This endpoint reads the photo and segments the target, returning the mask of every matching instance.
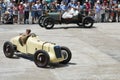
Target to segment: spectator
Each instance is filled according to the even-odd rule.
[[[43,13],[45,13],[49,12],[49,7],[47,2],[45,1],[43,1]]]
[[[13,24],[13,18],[10,12],[9,13],[10,9],[9,9],[6,11],[5,12],[3,15],[3,23],[8,24]],[[8,10],[9,10],[9,11],[8,12]]]
[[[43,11],[42,12],[43,7],[42,2],[39,2],[38,10],[37,15],[38,13],[38,17],[42,15]]]
[[[24,7],[23,2],[20,2],[19,7],[18,5],[19,15],[19,23],[21,24],[23,22],[24,14]]]
[[[110,18],[112,22],[116,22],[117,10],[117,4],[112,3],[114,4],[112,6],[111,17]]]
[[[29,24],[29,16],[30,6],[28,2],[25,2],[24,7],[24,24]]]
[[[6,12],[5,10],[5,14],[4,12],[2,19],[4,24],[5,22],[7,24],[9,20],[10,16],[10,14],[8,10]]]
[[[78,3],[77,1],[77,6],[76,7],[80,13],[82,10],[82,6],[79,1]]]
[[[13,0],[11,1],[8,0],[6,3],[7,3],[7,8],[13,7],[15,3]]]
[[[7,7],[4,1],[2,0],[1,0],[0,5],[1,9],[1,13],[4,14],[7,9]]]
[[[84,15],[86,15],[85,10],[86,12],[86,4],[85,2],[82,6],[82,11],[80,12]]]
[[[109,0],[109,8],[112,8],[113,4],[113,0]]]
[[[120,1],[118,4],[118,22],[120,22]]]
[[[67,10],[68,8],[67,4],[66,3],[62,1],[60,5],[60,9],[62,13],[63,12]]]
[[[55,5],[57,9],[57,11],[60,11],[60,3],[59,5],[58,1],[54,1]]]
[[[7,0],[6,0],[6,4],[7,8],[11,6],[11,2],[13,1]]]
[[[86,1],[85,5],[86,7],[85,14],[87,17],[91,8],[90,2],[87,0]]]
[[[99,1],[97,1],[94,7],[95,11],[95,20],[96,22],[100,22],[101,20],[101,16],[100,12],[101,10],[101,6]]]
[[[13,7],[13,19],[14,23],[17,23],[18,21],[18,8],[16,3]]]
[[[110,14],[110,10],[109,5],[110,4],[106,3],[105,8],[105,22],[108,22],[109,20]]]
[[[56,7],[55,2],[51,2],[53,3],[50,3],[49,7],[51,12],[57,12],[57,5]]]
[[[92,10],[94,8],[95,0],[90,0],[91,8]]]
[[[41,14],[40,15],[39,11],[40,13],[39,8],[41,5],[39,1],[36,1],[35,7],[36,7],[35,15],[35,19],[38,19]]]
[[[36,23],[35,22],[35,14],[37,9],[34,2],[32,4],[31,14],[32,18],[32,24]]]
[[[6,10],[9,11],[10,15],[13,16],[13,6],[12,6]]]
[[[105,3],[102,3],[101,12],[101,22],[105,22],[105,9],[106,7]]]
[[[0,24],[1,22],[1,13],[2,7],[0,5]]]
[[[68,7],[72,7],[76,6],[74,1],[72,0],[68,3]]]

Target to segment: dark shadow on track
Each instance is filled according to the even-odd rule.
[[[21,58],[26,59],[30,61],[34,61],[33,55],[28,55],[30,54],[26,55],[28,54],[14,54],[16,55],[12,58],[16,59],[19,58],[17,59]]]
[[[92,29],[97,27],[94,26],[90,28],[84,28],[83,26],[77,27],[79,26],[70,26],[68,27],[55,27],[51,29],[47,29],[49,30],[60,29]]]
[[[64,64],[56,63],[52,63],[51,62],[50,67],[47,67],[51,69],[60,68],[67,67],[71,65],[76,65],[78,64],[69,62],[68,64]]]
[[[51,69],[60,68],[67,67],[71,65],[76,65],[78,64],[69,62],[68,64],[64,64],[56,63],[51,63],[45,68],[47,69]],[[13,59],[17,59],[21,58],[34,62],[34,60],[33,55],[27,54],[15,54],[15,57],[14,55]]]

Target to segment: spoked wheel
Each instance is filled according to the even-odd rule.
[[[86,28],[91,28],[93,26],[94,20],[90,17],[85,17],[83,21],[83,26]]]
[[[45,17],[46,16],[40,16],[38,22],[38,24],[42,27],[44,27],[43,22],[43,21]]]
[[[39,50],[35,52],[37,53],[34,54],[34,60],[35,64],[39,67],[45,67],[49,64],[50,60],[49,56],[47,52],[43,50]]]
[[[6,57],[11,58],[13,57],[14,53],[14,47],[12,43],[8,41],[4,43],[3,47],[3,51]]]
[[[63,61],[59,63],[66,64],[71,60],[72,55],[70,50],[66,47],[62,46],[61,49],[61,55],[62,53],[64,57],[64,61]]]
[[[54,19],[50,18],[51,17],[46,17],[43,22],[44,25],[46,29],[50,29],[54,27]]]

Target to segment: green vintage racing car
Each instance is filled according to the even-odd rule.
[[[76,16],[72,17],[74,18],[68,19],[64,19],[60,16],[62,16],[62,13],[60,12],[51,12],[47,13],[39,17],[38,23],[39,25],[40,26],[47,29],[52,29],[53,28],[55,24],[68,24],[72,23],[73,25],[73,23],[78,25],[80,28],[81,26],[85,28],[89,28],[93,27],[94,21],[95,20],[91,17],[90,16],[86,16],[80,13]]]
[[[60,46],[54,43],[49,42],[41,41],[37,35],[33,33],[31,33],[31,35],[27,37],[25,45],[22,45],[20,39],[20,35],[12,38],[10,41],[6,41],[3,46],[3,51],[5,56],[9,58],[12,58],[13,57],[15,52],[20,52],[25,54],[29,54],[33,55],[34,59],[34,63],[39,67],[46,67],[51,63],[59,63],[66,64],[70,61],[72,56],[71,52],[68,48],[64,46]]]

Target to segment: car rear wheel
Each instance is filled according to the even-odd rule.
[[[83,21],[83,27],[86,28],[91,28],[93,26],[94,20],[90,17],[85,17]]]
[[[4,43],[3,48],[4,55],[9,58],[12,58],[14,54],[14,45],[10,42],[8,41]]]
[[[65,59],[61,62],[59,63],[66,64],[71,60],[72,55],[70,50],[66,47],[62,46],[61,49],[61,54],[63,54],[64,58]]]
[[[35,52],[34,56],[34,60],[35,64],[39,67],[45,67],[49,64],[50,60],[49,56],[47,52],[43,50],[39,50]]]
[[[51,17],[46,17],[43,22],[44,25],[46,29],[52,29],[54,26],[54,19],[50,18]]]
[[[43,21],[45,17],[46,16],[40,16],[38,22],[38,24],[42,27],[44,27],[43,22]]]

